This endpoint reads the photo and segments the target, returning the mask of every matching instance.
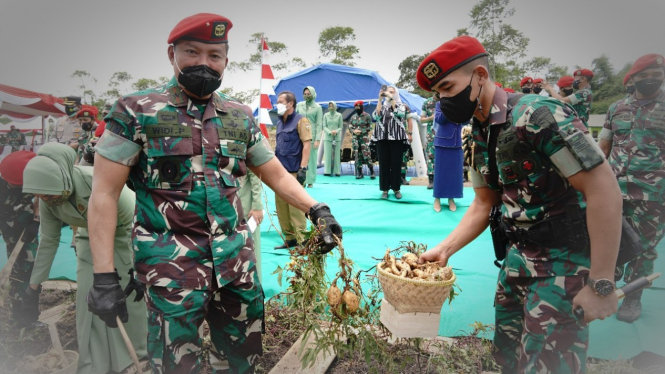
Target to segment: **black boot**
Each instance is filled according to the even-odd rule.
[[[428,184],[427,188],[428,190],[432,190],[433,188],[433,175],[429,174],[431,175],[428,175],[429,184]]]
[[[274,249],[286,249],[297,246],[298,244],[297,240],[295,239],[290,239],[292,240],[287,240],[286,242],[279,246],[274,247]]]
[[[630,295],[625,298],[622,304],[619,308],[617,314],[617,319],[624,322],[631,323],[637,320],[641,315],[642,306],[641,302],[642,290]]]

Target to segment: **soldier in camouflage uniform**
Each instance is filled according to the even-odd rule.
[[[357,101],[354,105],[354,112],[349,121],[349,130],[352,135],[352,147],[356,154],[356,159],[355,163],[356,171],[356,179],[360,179],[363,178],[363,165],[367,165],[371,174],[370,178],[375,179],[374,165],[371,159],[370,144],[370,133],[372,129],[372,123],[371,116],[367,113],[364,112],[363,101]]]
[[[578,69],[573,73],[574,80],[571,87],[578,91],[568,96],[562,96],[549,85],[547,81],[542,82],[544,88],[552,97],[572,105],[573,109],[577,112],[578,117],[582,120],[585,126],[587,126],[591,106],[593,99],[593,94],[591,90],[591,81],[594,75],[592,71],[587,69]]]
[[[445,265],[450,257],[486,229],[491,208],[497,205],[501,210],[500,226],[509,239],[494,248],[505,253],[496,292],[496,330],[494,338],[494,355],[504,373],[579,373],[585,371],[589,329],[584,322],[607,317],[617,310],[617,300],[612,279],[619,246],[621,204],[619,191],[607,163],[572,108],[557,100],[535,95],[510,95],[495,86],[489,76],[487,52],[475,38],[462,36],[445,43],[423,60],[417,71],[417,79],[422,89],[439,91],[441,108],[445,116],[453,122],[462,123],[473,117],[473,134],[475,145],[474,165],[470,175],[475,191],[475,198],[459,225],[448,237],[420,257],[422,261],[438,261]],[[585,321],[579,321],[572,312],[578,305],[585,310]],[[572,135],[580,148],[566,146]],[[586,228],[582,221],[585,213],[588,217]],[[590,287],[584,287],[588,277]]]
[[[23,181],[23,169],[30,159],[35,158],[35,153],[27,151],[16,151],[4,158],[0,164],[0,233],[5,241],[7,253],[9,259],[20,237],[23,246],[11,270],[9,281],[9,301],[12,314],[12,319],[22,324],[28,324],[36,321],[40,313],[38,304],[39,294],[30,290],[28,286],[38,245],[37,234],[39,227],[39,222],[34,213],[33,195],[22,193],[21,188]]]
[[[88,143],[93,137],[93,128],[96,124],[96,119],[97,113],[91,110],[83,109],[76,114],[77,121],[78,120],[80,125],[83,132],[82,133],[77,140],[77,150],[76,148],[77,156],[77,163],[82,160],[82,156]]]
[[[665,93],[661,89],[665,74],[664,56],[655,54],[649,54],[639,58],[628,73],[624,82],[633,81],[636,92],[610,105],[603,128],[599,136],[599,145],[607,157],[621,188],[623,199],[623,213],[631,225],[640,236],[644,249],[644,253],[626,265],[624,279],[629,282],[639,277],[652,274],[655,260],[658,256],[656,247],[665,234],[665,171]],[[626,297],[617,314],[617,318],[626,322],[633,322],[641,316],[641,291]]]
[[[213,372],[245,373],[252,372],[262,352],[263,292],[257,273],[254,247],[237,192],[240,186],[238,178],[246,174],[248,168],[292,206],[307,212],[313,222],[321,224],[323,251],[331,250],[335,245],[333,234],[341,239],[341,229],[324,203],[316,203],[278,161],[252,118],[251,110],[244,105],[214,92],[220,85],[228,60],[227,35],[233,24],[227,18],[213,14],[202,13],[185,18],[175,26],[168,38],[168,56],[173,66],[174,78],[165,85],[119,98],[106,119],[107,126],[96,147],[93,191],[90,200],[89,217],[98,217],[89,224],[95,279],[88,295],[88,308],[111,325],[125,311],[125,300],[114,270],[111,236],[107,227],[113,227],[118,194],[128,176],[136,191],[136,209],[133,242],[138,280],[147,285],[148,325],[148,352],[153,373],[173,372],[192,373],[199,371],[204,320],[208,322],[212,344],[210,358]]]
[[[427,189],[433,189],[434,175],[434,139],[435,135],[434,120],[434,111],[438,97],[436,93],[432,97],[428,98],[423,104],[421,110],[421,122],[428,124],[427,125],[427,143],[425,151],[427,167],[428,183]]]
[[[6,138],[7,144],[11,146],[14,152],[20,149],[20,146],[27,144],[25,137],[14,125],[10,125],[10,131],[7,133]]]

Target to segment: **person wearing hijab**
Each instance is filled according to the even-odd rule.
[[[323,117],[323,127],[324,155],[325,164],[324,175],[329,176],[333,174],[336,176],[340,176],[340,162],[343,126],[342,114],[337,112],[337,108],[335,103],[331,101],[328,105],[328,112]]]
[[[313,86],[306,86],[303,90],[304,101],[298,102],[295,108],[296,113],[305,117],[309,120],[311,128],[312,142],[309,159],[307,174],[305,183],[306,187],[311,188],[316,180],[317,168],[317,160],[319,151],[319,147],[322,134],[322,130],[323,112],[321,106],[316,101],[317,94]]]
[[[108,328],[105,322],[87,310],[86,296],[93,283],[93,265],[88,234],[88,201],[91,195],[93,168],[85,166],[74,166],[77,155],[72,148],[62,144],[52,142],[42,146],[36,156],[28,162],[23,173],[23,191],[40,198],[40,239],[38,251],[30,281],[30,288],[37,291],[40,284],[47,280],[53,260],[59,245],[63,223],[79,227],[76,237],[77,270],[76,325],[79,350],[78,374],[120,372],[133,364],[118,328]],[[120,284],[124,289],[130,280],[129,272],[132,267],[132,253],[130,239],[134,212],[135,194],[126,187],[122,190],[118,206],[118,217],[114,240],[114,263],[120,276]],[[136,299],[126,301],[128,314],[122,318],[127,332],[139,358],[146,356],[147,335],[146,304],[138,298],[144,294],[137,289]]]
[[[396,199],[401,199],[402,195],[400,191],[401,181],[401,169],[405,144],[411,140],[411,125],[407,118],[407,111],[399,96],[399,92],[395,86],[388,86],[385,91],[380,90],[377,106],[373,116],[376,123],[372,137],[376,140],[379,168],[379,185],[382,192],[381,199],[388,199],[388,190],[392,189]]]
[[[20,240],[23,244],[13,265],[9,277],[9,293],[8,298],[12,320],[24,327],[37,321],[39,314],[39,293],[28,287],[38,244],[37,235],[39,227],[38,212],[33,201],[34,196],[22,193],[23,177],[23,170],[28,162],[37,155],[33,152],[20,150],[7,155],[0,163],[0,233],[6,245],[8,259],[11,255]]]

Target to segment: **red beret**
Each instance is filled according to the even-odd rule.
[[[190,40],[212,44],[223,43],[227,43],[228,32],[233,26],[232,22],[227,18],[216,14],[206,13],[200,13],[181,20],[172,30],[168,38],[167,43],[171,44],[181,39]]]
[[[503,88],[505,92],[511,93],[515,93],[515,90],[509,87],[505,87],[507,88]]]
[[[105,129],[106,123],[103,121],[97,121],[98,126],[97,127],[95,131],[95,137],[101,137]]]
[[[494,82],[497,87],[501,87],[502,88],[503,87],[501,83],[499,82]]]
[[[487,52],[478,40],[470,36],[460,36],[448,41],[440,46],[428,55],[420,64],[417,70],[416,76],[419,86],[426,91],[431,91],[433,86],[446,76],[460,67],[478,58],[487,56]]]
[[[28,162],[37,155],[34,152],[22,150],[11,153],[5,157],[0,164],[0,176],[7,182],[13,185],[23,185],[23,172]]]
[[[535,78],[537,79],[533,79],[533,84],[542,83],[543,81],[543,79],[541,78]]]
[[[648,68],[653,67],[663,67],[664,62],[664,58],[662,55],[654,54],[647,54],[637,59],[631,68],[626,75],[624,79],[624,86],[629,78]]]
[[[571,86],[573,84],[574,78],[570,76],[563,76],[558,80],[557,85],[560,88]]]
[[[78,118],[86,117],[91,118],[95,118],[96,116],[91,110],[85,109],[81,109],[80,111],[76,113],[75,117]]]
[[[520,87],[524,86],[527,83],[532,83],[533,81],[533,79],[532,78],[527,76],[528,77],[524,77],[520,82]]]
[[[624,77],[623,81],[623,85],[626,86],[628,82],[629,79],[631,79],[631,76],[627,73]]]
[[[356,101],[354,104],[354,107],[357,105],[363,106],[363,102],[362,100],[358,100],[360,101]]]
[[[591,78],[595,75],[594,74],[591,70],[587,69],[579,69],[575,71],[573,75],[575,77],[579,76],[583,76]]]

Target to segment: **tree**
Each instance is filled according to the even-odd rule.
[[[534,77],[544,77],[548,81],[555,81],[567,74],[567,67],[557,65],[551,62],[551,58],[539,56],[526,61],[522,66],[526,74],[529,74]]]
[[[159,84],[156,80],[152,79],[145,78],[141,78],[136,81],[136,82],[132,84],[132,88],[136,91],[141,91],[145,90],[149,88],[158,86]]]
[[[354,45],[344,45],[350,41],[355,40],[355,36],[354,29],[350,27],[335,26],[326,28],[320,33],[318,41],[321,54],[325,57],[334,56],[330,63],[332,63],[350,66],[355,66],[354,59],[359,52],[359,49]]]
[[[594,73],[594,77],[592,81],[597,88],[607,83],[611,83],[614,78],[614,70],[612,65],[609,61],[608,55],[602,54],[601,56],[596,58],[592,60],[592,69]]]
[[[106,91],[103,95],[109,98],[116,98],[121,96],[120,85],[121,83],[125,83],[131,80],[132,76],[126,72],[115,72],[109,80],[109,85],[110,89]]]
[[[86,80],[90,80],[94,83],[97,83],[97,79],[91,76],[91,74],[84,70],[77,70],[70,76],[73,78],[79,78],[81,81],[81,85],[77,86],[82,90],[82,103],[93,102],[96,98],[96,97],[93,91],[87,88],[86,84]],[[86,100],[86,97],[90,97],[89,101]]]
[[[259,32],[252,34],[248,42],[248,45],[256,45],[256,50],[249,57],[248,59],[237,62],[233,61],[229,63],[228,68],[231,71],[241,70],[245,72],[260,68],[263,50],[262,48],[261,41],[263,33]],[[297,57],[295,57],[288,61],[288,49],[285,44],[277,41],[271,41],[265,38],[267,44],[270,50],[271,58],[277,57],[282,58],[287,58],[287,60],[276,63],[271,63],[271,66],[274,71],[282,71],[291,69],[293,67],[305,66],[304,61]]]
[[[410,92],[425,97],[430,97],[432,93],[424,90],[417,85],[416,75],[420,62],[429,54],[426,53],[422,55],[412,55],[405,58],[399,65],[400,77],[396,84],[397,86]]]

